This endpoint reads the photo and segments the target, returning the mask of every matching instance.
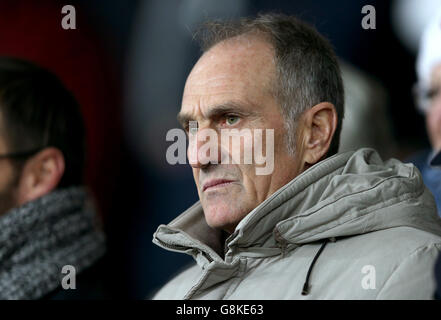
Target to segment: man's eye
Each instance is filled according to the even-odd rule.
[[[236,124],[239,120],[239,118],[240,117],[231,115],[226,117],[226,124],[231,126],[232,125]]]

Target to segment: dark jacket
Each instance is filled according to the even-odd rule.
[[[61,285],[51,292],[42,298],[42,300],[97,300],[112,299],[112,291],[109,287],[111,283],[107,270],[109,265],[107,256],[105,256],[97,261],[97,262],[77,275],[76,282],[76,289],[63,289]]]

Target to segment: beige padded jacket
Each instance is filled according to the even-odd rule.
[[[433,271],[436,259],[441,249],[441,222],[437,215],[433,197],[424,186],[419,171],[412,164],[404,164],[394,159],[384,162],[373,149],[361,149],[355,152],[338,154],[318,163],[301,174],[277,191],[246,216],[226,240],[219,231],[213,230],[206,224],[200,202],[194,205],[167,225],[160,225],[153,238],[154,243],[168,250],[189,254],[194,257],[196,264],[179,274],[155,294],[154,299],[432,299],[435,287]]]

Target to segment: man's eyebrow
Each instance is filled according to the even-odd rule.
[[[206,114],[206,118],[211,119],[230,113],[236,114],[240,116],[253,116],[257,115],[257,112],[251,110],[247,110],[241,105],[235,102],[229,102],[221,104],[209,108]],[[195,119],[192,115],[185,113],[180,112],[177,116],[178,122],[185,128],[188,123]]]

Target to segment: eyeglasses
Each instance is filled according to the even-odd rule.
[[[0,154],[0,159],[8,159],[6,158],[13,159],[21,159],[29,157],[37,153],[43,149],[44,148],[36,148],[27,151],[17,152],[4,154]]]

